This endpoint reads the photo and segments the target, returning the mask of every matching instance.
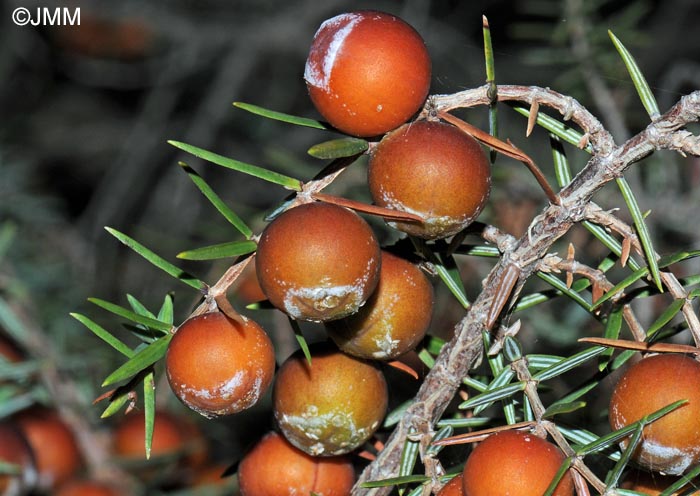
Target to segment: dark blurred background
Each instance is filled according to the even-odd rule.
[[[172,138],[306,180],[325,164],[306,155],[309,145],[332,138],[333,134],[266,120],[232,107],[233,101],[242,101],[297,115],[318,117],[308,100],[302,75],[308,47],[321,21],[338,13],[363,8],[385,10],[403,17],[423,35],[433,59],[433,93],[451,93],[485,83],[481,15],[486,15],[491,25],[498,83],[546,86],[577,98],[601,119],[619,143],[646,125],[648,119],[606,31],[610,28],[635,56],[664,111],[683,94],[700,87],[700,45],[697,40],[700,5],[696,0],[601,0],[441,1],[227,0],[67,0],[63,3],[6,1],[0,7],[0,296],[23,310],[64,360],[61,365],[77,377],[88,398],[100,393],[98,383],[121,359],[68,316],[69,311],[83,311],[107,326],[110,320],[84,301],[90,295],[124,304],[128,292],[156,310],[166,292],[176,291],[176,320],[188,314],[197,296],[120,245],[102,227],[111,226],[130,235],[169,260],[189,248],[239,239],[176,165],[182,159],[198,170],[229,205],[259,231],[264,215],[286,195],[282,189],[186,156],[165,142]],[[700,163],[659,153],[643,167],[629,174],[657,238],[676,246],[698,246],[697,228],[687,221],[696,210]],[[520,236],[545,199],[529,175],[512,160],[500,159],[494,167],[494,193],[483,220]],[[524,137],[525,119],[503,105],[501,132],[534,157],[552,178],[551,154],[544,131],[536,131],[530,140]],[[80,26],[15,26],[10,13],[17,7],[80,7]],[[335,191],[366,200],[361,164],[350,170]],[[213,284],[228,261],[180,265]],[[539,321],[557,343],[556,327],[579,325],[584,315],[573,312],[562,322],[547,314]],[[486,271],[474,265],[465,268],[470,295],[474,295]],[[619,193],[613,190],[596,198],[604,205],[620,205]],[[464,113],[477,125],[486,127],[484,108]],[[586,156],[573,150],[570,158],[575,169],[585,163]],[[460,312],[446,308],[447,321],[458,319]],[[588,256],[594,260],[602,255],[594,249]],[[447,324],[436,333],[450,334]]]

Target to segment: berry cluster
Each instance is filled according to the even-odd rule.
[[[292,493],[292,488],[323,494],[347,494],[353,479],[352,467],[343,456],[366,443],[382,422],[388,404],[387,382],[374,360],[392,360],[413,349],[422,340],[431,321],[434,289],[421,268],[379,243],[370,225],[356,212],[338,204],[318,201],[301,193],[293,204],[268,224],[259,238],[254,266],[261,297],[292,319],[323,324],[332,342],[312,345],[307,357],[301,350],[287,359],[277,371],[272,396],[274,416],[281,435],[268,433],[242,461],[239,473],[243,496]],[[313,40],[304,74],[311,100],[330,125],[345,134],[372,139],[366,184],[375,206],[413,216],[412,220],[387,218],[390,227],[427,241],[452,237],[474,222],[488,200],[491,183],[490,166],[479,142],[459,128],[427,116],[407,123],[424,105],[430,85],[431,65],[424,41],[413,28],[395,16],[375,11],[360,11],[339,15],[322,23]],[[181,326],[170,344],[166,360],[167,375],[174,393],[188,406],[208,418],[237,412],[252,406],[270,386],[274,373],[273,346],[263,330],[249,318],[215,312],[191,318]],[[533,434],[505,430],[487,438],[472,451],[461,475],[442,490],[442,495],[543,494],[566,458],[556,446]],[[693,360],[676,356],[649,357],[628,372],[612,396],[610,422],[616,430],[677,399],[696,396],[692,386],[700,379],[700,365]],[[697,400],[645,430],[645,438],[633,455],[639,465],[676,475],[700,460]],[[661,375],[664,370],[682,370],[690,385],[682,391],[662,387],[679,381]],[[566,472],[552,493],[561,496],[573,495],[573,479]],[[254,477],[263,457],[267,469],[283,477]],[[646,400],[653,385],[658,384],[657,402],[649,405]],[[301,474],[315,473],[314,479]]]
[[[309,494],[336,496],[349,495],[355,482],[354,466],[348,455],[370,441],[385,418],[390,397],[382,366],[408,354],[423,341],[434,313],[433,285],[412,251],[425,258],[433,246],[447,246],[475,221],[489,200],[492,170],[480,143],[472,135],[468,125],[426,103],[431,83],[431,61],[424,40],[408,23],[388,13],[365,10],[342,14],[325,21],[314,36],[303,73],[311,101],[329,127],[353,138],[342,141],[363,144],[369,153],[366,187],[374,206],[322,194],[299,181],[295,196],[277,210],[260,235],[245,235],[255,254],[236,263],[242,300],[270,305],[293,321],[320,325],[328,340],[307,346],[301,335],[302,347],[276,368],[274,343],[256,321],[239,314],[221,292],[208,291],[203,304],[170,335],[166,329],[165,371],[171,389],[183,404],[208,419],[238,413],[255,405],[270,391],[276,430],[266,433],[238,464],[238,482],[242,496]],[[668,487],[667,475],[681,475],[700,462],[700,364],[687,356],[667,354],[644,357],[622,374],[610,400],[609,421],[614,431],[638,422],[636,446],[630,436],[614,438],[639,469],[620,485],[639,491],[656,490],[647,480],[650,471],[664,474],[653,481]],[[495,428],[474,437],[480,439],[455,477],[440,490],[441,496],[540,495],[570,496],[586,482],[567,467],[584,457],[550,430],[559,447],[544,439],[544,407],[533,423]],[[55,413],[27,411],[0,427],[0,459],[21,467],[20,475],[0,475],[0,495],[33,486],[45,491],[66,488],[62,496],[79,495],[79,481],[70,481],[82,462],[76,447],[74,458],[51,456],[51,449],[37,449],[39,432],[50,431],[54,444],[75,444]],[[190,424],[159,410],[150,449],[162,465],[143,465],[144,416],[128,415],[113,433],[114,456],[143,481],[201,466],[206,457]],[[554,206],[564,206],[532,161],[511,144],[473,132],[479,140],[529,166]],[[362,215],[379,214],[403,241],[387,247]],[[484,330],[490,331],[511,293],[496,294]],[[649,416],[677,401],[675,410],[647,423]],[[533,98],[530,118],[533,126],[539,104]],[[504,272],[502,286],[521,276]],[[538,407],[525,389],[531,413]],[[523,357],[512,351],[513,370]],[[529,377],[520,381],[528,387],[540,379]]]
[[[32,491],[44,491],[65,496],[87,494],[82,492],[67,492],[66,486],[94,485],[101,487],[94,494],[98,496],[113,496],[118,494],[114,489],[101,483],[79,479],[79,472],[83,466],[84,461],[72,431],[55,409],[33,406],[0,421],[0,463],[15,470],[0,470],[0,495],[26,494]],[[15,364],[23,362],[26,358],[14,343],[0,334],[0,365],[4,362]]]
[[[84,461],[72,431],[55,410],[39,407],[34,407],[23,411],[0,423],[0,461],[14,467],[14,471],[5,471],[0,474],[0,495],[28,494],[31,490],[64,496],[114,496],[121,494],[110,484],[82,478],[80,474]]]
[[[381,369],[373,360],[390,361],[413,349],[423,338],[431,321],[434,288],[423,270],[400,254],[382,248],[371,226],[350,208],[307,198],[277,216],[260,234],[255,257],[255,273],[264,298],[292,319],[324,324],[333,342],[311,345],[309,361],[301,350],[288,358],[274,375],[273,346],[263,330],[249,318],[216,312],[192,317],[179,327],[166,354],[166,373],[172,389],[185,405],[207,417],[231,414],[250,407],[262,396],[275,377],[273,396],[274,418],[284,438],[270,433],[241,462],[240,479],[243,495],[291,494],[292,487],[321,494],[347,494],[353,478],[344,462],[331,461],[356,449],[368,441],[384,419],[388,402],[388,388]],[[368,186],[377,206],[412,215],[422,221],[393,221],[389,224],[400,231],[429,240],[453,236],[472,222],[483,208],[490,191],[490,168],[481,146],[471,137],[449,124],[423,120],[405,124],[424,105],[430,85],[431,63],[424,41],[412,27],[394,15],[373,11],[360,11],[340,15],[324,22],[313,39],[304,74],[312,102],[332,127],[352,136],[378,137],[369,161]],[[344,476],[328,476],[328,484],[345,485],[343,490],[307,483],[298,478],[266,478],[251,480],[253,460],[274,451],[290,466],[315,466]]]
[[[57,409],[34,405],[0,421],[0,461],[4,465],[0,473],[0,495],[47,494],[59,496],[112,496],[133,494],[128,482],[106,473],[89,476],[86,472],[88,461],[71,426]],[[214,480],[200,481],[208,468],[210,448],[205,437],[190,419],[164,411],[156,411],[150,454],[150,459],[146,460],[144,415],[132,411],[118,423],[103,430],[102,434],[108,446],[109,453],[118,464],[145,484],[155,487],[167,481],[171,485],[194,487],[223,483],[221,477],[226,467],[216,467]],[[19,364],[27,359],[13,344],[0,334],[0,360]]]

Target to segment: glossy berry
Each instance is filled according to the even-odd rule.
[[[444,238],[459,232],[475,220],[483,208],[489,196],[491,179],[490,167],[484,151],[477,141],[453,126],[439,122],[419,121],[401,127],[383,138],[370,157],[368,175],[369,187],[374,202],[379,206],[419,215],[425,222],[389,222],[393,227],[412,235],[428,239]]]
[[[610,403],[609,414],[610,425],[615,430],[630,424],[655,411],[676,401],[684,399],[689,402],[645,427],[638,447],[632,456],[638,464],[651,470],[672,474],[681,474],[691,465],[700,461],[700,379],[700,363],[686,356],[674,354],[649,356],[634,364],[622,375],[613,392]]]
[[[240,463],[238,471],[239,483],[242,496],[288,496],[314,494],[321,496],[345,496],[349,494],[354,482],[355,475],[352,463],[346,457],[313,457],[292,446],[285,438],[274,431],[265,435],[244,457]]]
[[[256,259],[256,269],[261,287],[271,303],[295,319],[320,322],[340,318],[355,312],[365,303],[377,285],[380,263],[380,248],[369,225],[354,212],[343,207],[319,202],[301,205],[287,210],[269,224],[263,232],[258,245]]]
[[[463,475],[459,474],[450,480],[440,491],[436,496],[464,496],[463,487]]]
[[[463,486],[464,496],[502,496],[506,494],[521,496],[542,496],[554,478],[565,458],[562,452],[554,445],[534,435],[518,431],[504,431],[492,435],[478,445],[472,452],[466,462],[463,473]],[[573,496],[574,488],[571,476],[567,472],[557,486],[553,496]]]
[[[54,496],[119,496],[124,493],[116,490],[117,489],[105,483],[89,480],[72,480],[61,486]]]
[[[235,413],[248,408],[257,402],[270,385],[274,374],[275,361],[272,343],[262,328],[252,320],[242,316],[240,323],[219,312],[213,312],[190,318],[180,326],[170,342],[165,361],[168,380],[175,395],[188,407],[207,417],[212,417]]]
[[[356,313],[343,319],[329,322],[327,326],[329,334],[342,351],[362,358],[388,360],[396,357],[414,348],[425,335],[431,320],[433,305],[433,288],[425,274],[415,265],[397,256],[387,252],[383,252],[378,287],[364,306]]]
[[[38,486],[46,490],[54,488],[73,476],[82,467],[82,457],[75,438],[72,432],[56,411],[49,409],[36,407],[19,413],[14,419],[29,443],[34,454],[38,473]]]
[[[0,463],[14,466],[19,471],[16,473],[0,473],[0,495],[23,494],[35,483],[37,477],[33,454],[30,446],[25,438],[14,424],[8,422],[4,422],[0,424]]]
[[[300,350],[286,360],[278,372],[273,391],[273,406],[275,418],[283,434],[294,446],[314,456],[328,456],[348,453],[364,443],[380,425],[387,409],[387,386],[384,376],[377,366],[369,362],[352,357],[326,346],[313,346],[311,352],[311,365]]]
[[[365,137],[383,134],[401,125],[420,109],[426,98],[430,87],[431,69],[430,57],[421,36],[406,22],[390,14],[374,11],[358,11],[339,15],[325,21],[315,34],[306,64],[304,75],[312,102],[320,113],[331,125],[348,134]]]

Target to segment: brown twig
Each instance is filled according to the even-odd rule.
[[[567,441],[553,422],[544,420],[544,415],[546,410],[538,394],[538,383],[532,376],[529,371],[526,357],[513,362],[511,366],[519,380],[525,382],[526,386],[524,391],[533,412],[537,425],[534,432],[537,432],[537,426],[541,430],[550,435],[565,455],[572,458],[575,469],[582,476],[601,493],[605,490],[605,483],[598,478],[588,467],[581,463],[576,456],[574,451]]]
[[[542,172],[533,160],[509,141],[504,142],[474,126],[446,112],[438,111],[437,113],[440,118],[452,124],[464,132],[498,152],[522,162],[533,175],[544,192],[550,202],[554,204],[559,204],[559,199]]]
[[[470,369],[481,360],[483,349],[481,334],[485,329],[486,317],[505,268],[510,264],[516,264],[522,272],[513,291],[516,297],[525,282],[534,272],[538,261],[547,253],[554,242],[569,231],[574,224],[584,219],[586,210],[594,193],[615,178],[623,174],[626,169],[658,148],[672,148],[674,144],[673,135],[689,122],[697,121],[700,114],[700,91],[685,96],[667,113],[619,147],[615,147],[611,136],[594,116],[572,98],[542,88],[499,85],[498,97],[500,101],[514,100],[531,104],[535,95],[540,104],[557,110],[568,117],[588,135],[594,154],[585,167],[560,194],[561,205],[550,205],[532,221],[526,234],[517,241],[511,251],[507,251],[485,279],[482,291],[472,304],[467,314],[456,327],[454,338],[444,346],[433,367],[425,379],[416,396],[375,461],[363,471],[353,491],[353,495],[387,495],[392,487],[366,489],[361,486],[365,481],[385,479],[396,475],[404,442],[409,431],[430,433],[432,427],[441,416]],[[425,112],[446,111],[452,109],[489,104],[488,85],[450,95],[431,97]]]
[[[685,300],[681,310],[688,325],[696,345],[700,347],[700,320],[688,297],[688,293],[675,276],[675,275],[667,271],[661,271],[660,276],[663,285],[666,287],[673,298]],[[643,255],[643,250],[636,234],[633,228],[609,212],[604,211],[595,205],[591,203],[587,208],[587,215],[590,220],[601,225],[608,227],[623,236],[623,240],[627,240],[638,255]],[[646,335],[643,330],[635,334],[635,339],[642,341],[646,340]]]
[[[432,443],[437,446],[445,446],[479,442],[485,439],[492,434],[507,430],[519,430],[530,429],[536,425],[536,421],[524,421],[513,424],[495,427],[453,436]]]
[[[700,355],[700,348],[686,345],[670,343],[655,343],[651,344],[646,342],[631,341],[598,337],[585,337],[579,339],[578,342],[583,342],[621,349],[632,350],[651,353],[683,353],[696,355]]]
[[[597,269],[590,267],[575,260],[562,260],[557,257],[549,255],[544,258],[541,265],[540,270],[551,271],[558,271],[562,270],[570,274],[576,273],[585,277],[591,281],[592,286],[592,301],[595,302],[606,292],[610,290],[613,286],[607,279],[604,273]],[[646,334],[630,304],[623,304],[622,311],[622,315],[630,330],[634,338],[638,341],[644,341],[646,338]],[[611,298],[612,302],[621,300],[625,293],[621,293]]]
[[[310,197],[323,202],[330,203],[352,209],[359,212],[381,217],[387,220],[396,221],[423,223],[425,219],[418,215],[407,212],[377,206],[360,202],[350,199],[322,193],[314,193]]]

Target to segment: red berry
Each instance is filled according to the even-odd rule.
[[[55,411],[39,407],[21,412],[16,416],[15,420],[29,443],[35,456],[39,479],[39,487],[46,489],[51,489],[56,487],[76,473],[82,465],[82,457],[73,433]]]
[[[180,400],[190,408],[207,417],[231,414],[247,409],[257,402],[270,385],[274,374],[275,360],[272,343],[262,328],[252,320],[241,316],[241,322],[231,319],[222,313],[214,312],[190,318],[180,326],[169,345],[165,361],[168,380],[173,391]]]
[[[565,458],[562,452],[554,445],[534,435],[518,431],[503,431],[490,436],[476,447],[468,458],[463,471],[463,484],[464,496],[502,496],[507,494],[521,496],[542,496],[554,478]],[[572,477],[567,472],[557,486],[553,496],[573,496],[574,490]]]
[[[325,21],[315,35],[306,64],[304,75],[311,99],[319,112],[331,125],[348,134],[359,136],[372,136],[382,134],[399,126],[417,112],[427,97],[430,85],[431,71],[430,58],[422,38],[410,25],[393,15],[375,11],[358,11],[339,15]]]
[[[328,333],[342,351],[362,358],[387,360],[392,359],[414,348],[425,335],[431,320],[433,305],[433,288],[425,274],[415,265],[399,257],[387,252],[382,252],[382,257],[379,281],[377,288],[364,306],[356,313],[345,318],[327,323]]]
[[[421,121],[405,125],[384,137],[374,150],[369,163],[368,177],[370,192],[375,203],[379,206],[419,215],[425,222],[389,222],[393,227],[412,235],[429,239],[443,238],[455,234],[473,222],[482,210],[489,196],[491,177],[490,167],[484,151],[476,140],[453,126],[438,122]]]
[[[326,203],[309,203],[292,208],[283,213],[269,224],[261,235],[256,254],[256,269],[261,287],[272,304],[296,319],[320,322],[340,318],[355,312],[365,303],[377,285],[380,263],[380,248],[370,226],[354,212],[346,208]]]
[[[240,488],[242,496],[288,496],[314,494],[325,496],[345,496],[349,494],[354,482],[355,475],[352,463],[346,457],[313,457],[296,448],[276,432],[271,432],[264,436],[242,460],[238,471]]]
[[[674,354],[664,354],[645,358],[633,365],[622,375],[613,392],[610,403],[609,416],[611,427],[616,430],[630,424],[655,411],[676,401],[684,399],[689,402],[645,427],[640,443],[633,455],[636,462],[649,469],[674,475],[683,473],[689,466],[700,461],[700,363],[686,356]]]

